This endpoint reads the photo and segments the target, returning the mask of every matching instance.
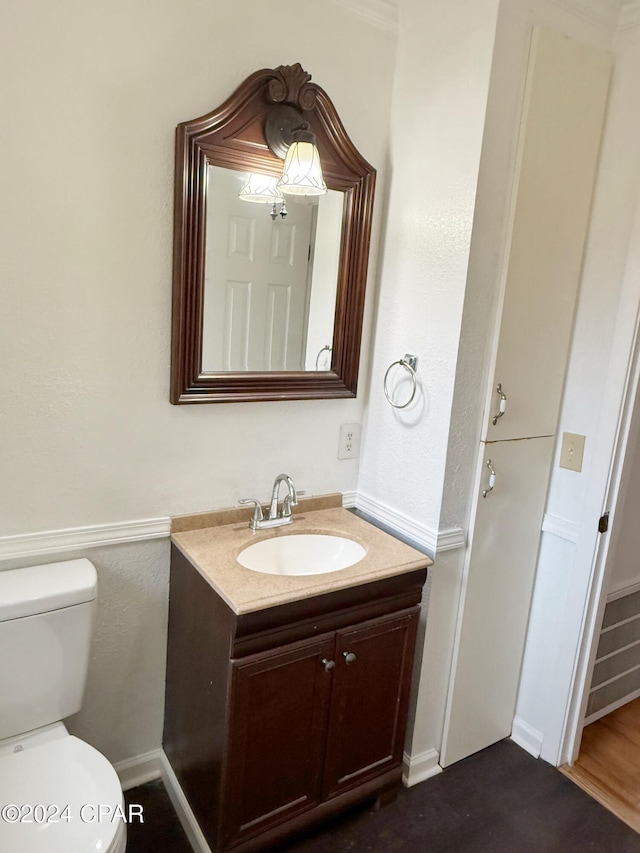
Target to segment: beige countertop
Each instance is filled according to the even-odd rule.
[[[291,524],[270,530],[252,531],[248,525],[249,512],[234,510],[176,518],[173,526],[172,541],[232,609],[238,615],[363,584],[430,566],[432,562],[426,555],[400,541],[340,506],[317,509],[318,499],[302,499]],[[365,548],[366,554],[359,562],[345,569],[324,574],[300,576],[283,576],[254,572],[239,565],[235,557],[246,547],[264,539],[305,533],[341,535],[353,539]],[[324,499],[322,506],[336,502]],[[238,512],[242,512],[243,520],[237,522]]]

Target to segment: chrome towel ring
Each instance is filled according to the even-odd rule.
[[[407,407],[413,400],[415,396],[417,387],[417,379],[416,374],[418,358],[415,355],[405,354],[404,358],[396,361],[389,365],[384,376],[383,387],[386,399],[394,408],[402,409]],[[408,400],[402,404],[395,401],[390,394],[387,385],[388,377],[391,369],[397,365],[403,367],[409,372],[412,382],[412,389]]]

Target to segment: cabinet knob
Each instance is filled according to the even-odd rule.
[[[343,651],[343,656],[347,665],[349,665],[355,662],[357,658],[356,657],[355,653],[345,651],[344,653]]]
[[[330,659],[323,658],[322,661],[321,661],[325,668],[325,671],[328,672],[332,670],[335,666],[335,662],[332,660],[328,660]]]

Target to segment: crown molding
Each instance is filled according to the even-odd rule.
[[[623,3],[618,24],[618,29],[622,31],[636,28],[640,26],[640,0],[629,0]]]
[[[565,10],[591,24],[611,32],[617,28],[624,0],[551,0],[552,4]]]
[[[398,0],[332,0],[335,4],[343,7],[355,15],[365,20],[369,23],[381,29],[396,33],[398,25]]]

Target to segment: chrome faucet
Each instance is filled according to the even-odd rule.
[[[305,493],[301,491],[297,491],[291,477],[287,474],[282,473],[277,476],[274,482],[269,509],[268,517],[264,518],[262,506],[257,499],[242,499],[237,502],[243,505],[254,504],[254,511],[249,526],[254,530],[266,529],[285,525],[292,522],[292,507],[298,504],[297,496]],[[282,502],[282,509],[278,513],[278,504],[280,485],[283,481],[289,489]]]

